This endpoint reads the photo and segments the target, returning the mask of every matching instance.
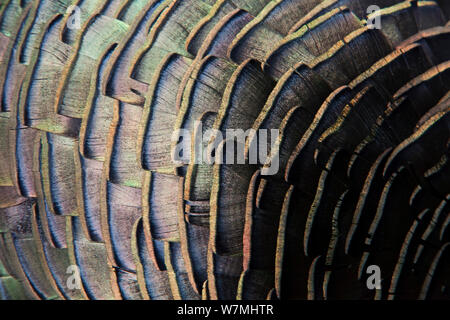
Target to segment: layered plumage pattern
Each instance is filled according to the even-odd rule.
[[[0,298],[7,299],[444,299],[450,298],[450,23],[450,1],[340,0],[0,0]],[[212,128],[224,133],[228,129],[279,129],[279,138],[269,148],[269,161],[279,155],[279,171],[274,175],[262,175],[265,164],[197,164],[194,152],[186,164],[172,161],[172,134],[182,128],[197,136]],[[366,282],[371,264],[381,268],[381,289],[369,290]],[[76,289],[68,285],[70,266],[77,266],[82,284]],[[246,137],[246,158],[255,136]],[[373,28],[372,21],[380,22],[380,28]],[[367,10],[375,4],[381,11]]]

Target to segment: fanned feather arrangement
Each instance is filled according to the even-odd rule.
[[[0,0],[0,298],[5,299],[445,299],[450,296],[450,1],[338,0]],[[231,129],[280,132],[274,142],[266,146],[270,160],[262,163],[201,163],[195,152],[182,156],[193,161],[175,162],[173,133],[185,129],[195,137],[212,130],[224,133]],[[371,266],[381,271],[380,283],[370,289]],[[279,170],[273,175],[263,174],[277,157]],[[245,140],[246,161],[255,136],[250,135]],[[208,149],[206,139],[198,148]],[[223,142],[216,155],[226,148]]]

